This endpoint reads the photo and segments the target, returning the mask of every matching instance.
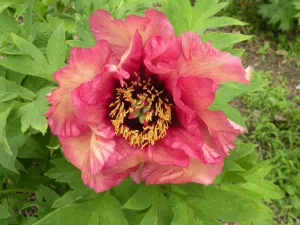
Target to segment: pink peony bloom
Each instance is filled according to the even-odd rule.
[[[146,184],[180,183],[193,182],[205,184],[211,184],[217,175],[221,173],[224,159],[235,146],[234,142],[237,135],[246,129],[229,120],[222,111],[212,111],[208,109],[214,99],[216,90],[222,82],[236,82],[249,83],[250,71],[243,68],[240,59],[212,47],[211,42],[203,43],[197,33],[187,32],[177,37],[172,26],[164,14],[155,10],[148,10],[143,17],[132,15],[124,20],[114,20],[108,12],[99,9],[90,16],[90,26],[97,43],[93,48],[73,48],[68,65],[55,73],[54,77],[59,87],[47,96],[51,105],[47,113],[49,125],[53,134],[57,135],[63,148],[66,158],[81,171],[84,183],[98,192],[104,191],[116,185],[129,176],[138,183],[145,179]]]

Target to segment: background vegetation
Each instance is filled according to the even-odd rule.
[[[78,224],[113,224],[154,224],[153,219],[159,224],[167,225],[171,220],[173,225],[196,224],[217,225],[224,221],[237,222],[242,225],[271,225],[270,212],[260,203],[261,199],[272,208],[275,218],[274,224],[295,225],[300,224],[300,128],[299,87],[300,73],[299,67],[300,41],[299,32],[300,4],[299,0],[229,0],[225,1],[211,0],[198,0],[195,7],[190,7],[189,0],[123,0],[0,0],[0,190],[0,225],[56,224],[67,225],[67,223]],[[244,66],[251,65],[254,69],[251,87],[232,84],[222,86],[212,108],[221,109],[233,120],[242,124],[246,121],[249,132],[241,138],[244,143],[254,143],[258,145],[237,143],[238,147],[226,161],[224,172],[215,182],[220,189],[198,185],[147,187],[136,185],[128,180],[108,193],[97,195],[82,184],[79,172],[63,158],[58,141],[49,132],[44,114],[49,106],[44,96],[55,87],[51,74],[63,65],[68,57],[68,50],[74,46],[91,47],[95,42],[89,30],[87,18],[95,9],[104,8],[112,12],[114,17],[121,18],[131,13],[140,14],[153,5],[164,11],[172,22],[178,35],[187,29],[198,32],[204,41],[212,40],[214,46],[242,57]],[[178,200],[178,195],[184,193],[185,201]],[[201,204],[192,201],[196,197],[201,199]],[[275,182],[283,191],[270,183]],[[257,156],[252,152],[256,147]],[[241,113],[236,110],[232,106],[236,106]],[[264,176],[271,182],[265,181]]]

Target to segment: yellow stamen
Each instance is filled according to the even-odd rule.
[[[117,88],[117,95],[115,101],[109,105],[111,110],[109,115],[111,118],[112,123],[115,129],[116,135],[121,136],[128,140],[130,145],[136,145],[143,148],[149,144],[153,145],[158,140],[166,136],[167,129],[168,129],[171,122],[171,107],[172,105],[168,99],[163,97],[163,91],[159,91],[153,86],[150,78],[146,81],[142,81],[139,80],[130,82],[130,84],[125,84],[123,88]],[[140,127],[136,128],[130,126],[131,120],[136,120],[140,122]]]

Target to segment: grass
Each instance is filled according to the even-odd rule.
[[[243,109],[243,115],[247,117],[247,125],[250,131],[243,138],[247,141],[260,144],[258,149],[261,159],[269,159],[273,167],[271,172],[267,178],[281,187],[285,192],[285,198],[281,200],[268,203],[274,211],[276,224],[293,225],[300,224],[300,135],[300,108],[298,103],[300,99],[297,95],[296,91],[290,90],[288,86],[287,79],[283,76],[271,74],[273,72],[256,72],[252,75],[268,81],[267,85],[264,92],[252,93],[241,98]]]

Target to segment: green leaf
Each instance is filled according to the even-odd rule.
[[[49,65],[45,57],[41,51],[34,45],[30,42],[23,38],[16,35],[17,34],[11,34],[12,38],[16,45],[19,49],[27,54],[33,58],[34,62],[36,62],[43,70],[46,77],[45,78],[50,80],[52,79],[51,72]]]
[[[141,225],[161,225],[170,224],[172,219],[173,215],[171,208],[168,201],[165,196],[161,193],[160,193],[153,199],[153,203],[151,207],[145,215],[140,224]]]
[[[20,97],[24,99],[31,100],[35,97],[35,94],[29,90],[21,86],[20,86],[13,82],[0,77],[0,102],[4,102],[15,98]]]
[[[248,190],[259,193],[265,199],[281,199],[284,197],[284,193],[279,187],[268,181],[260,179],[254,178],[246,178],[248,177],[244,178],[249,182],[242,184],[240,184],[240,186]]]
[[[112,195],[106,194],[105,196],[101,195],[93,200],[77,204],[72,205],[68,205],[64,207],[60,208],[49,214],[40,221],[35,224],[38,225],[64,225],[68,224],[81,225],[85,224],[92,225],[97,225],[101,224],[110,225],[129,225],[124,215],[121,210],[121,205]]]
[[[0,219],[2,219],[11,217],[11,215],[10,214],[4,206],[0,205]]]
[[[20,147],[23,145],[26,139],[25,139],[24,135],[21,134],[19,128],[19,121],[17,120],[11,121],[7,124],[7,119],[12,107],[11,105],[10,107],[0,114],[0,164],[5,168],[9,170],[17,173],[17,171],[15,167],[15,161],[17,154],[19,146]]]
[[[7,119],[9,115],[12,108],[12,106],[11,106],[4,111],[0,113],[0,152],[4,151],[4,153],[10,155],[8,156],[12,156],[13,154],[12,150],[11,150],[6,137],[6,132],[5,130]],[[1,160],[0,158],[0,164],[2,160],[6,160],[4,158]]]
[[[57,182],[68,183],[71,188],[75,189],[85,189],[93,191],[91,189],[84,185],[81,179],[81,175],[80,171],[65,159],[64,158],[60,158],[52,161],[51,162],[57,166],[53,168],[46,172],[45,175],[53,179]]]
[[[237,195],[231,192],[225,191],[217,188],[211,187],[205,187],[204,192],[200,193],[196,196],[192,196],[187,198],[187,203],[194,209],[204,214],[213,218],[220,219],[225,221],[234,222],[240,222],[250,220],[263,219],[267,219],[272,218],[272,213],[267,207],[263,205],[259,202],[255,201],[250,198],[242,196]]]
[[[4,10],[13,4],[12,2],[0,2],[0,14],[1,14],[3,10]]]
[[[11,15],[7,12],[2,12],[0,15],[0,34],[5,34],[5,36],[7,36],[12,32],[13,32],[18,29],[18,25],[16,20],[14,19],[13,15]]]
[[[56,192],[49,188],[43,185],[41,185],[36,192],[36,199],[39,205],[39,211],[41,211],[41,207],[43,208],[42,210],[48,209],[51,208],[51,207],[56,200],[60,198],[60,197]]]
[[[20,55],[16,56],[12,55],[11,56],[7,56],[2,59],[0,59],[0,65],[11,70],[21,73],[35,76],[47,79],[53,82],[53,78],[47,75],[43,69],[34,61],[28,56],[26,55]]]
[[[201,35],[202,40],[203,42],[212,41],[212,45],[216,48],[221,49],[225,49],[223,48],[229,47],[234,44],[237,43],[247,40],[248,40],[253,36],[240,34],[225,33],[209,32],[211,33],[206,33]]]
[[[17,112],[21,117],[21,128],[22,132],[25,132],[30,126],[44,134],[46,133],[48,125],[47,124],[47,120],[45,116],[43,115],[47,112],[48,108],[48,102],[46,98],[46,94],[50,93],[53,88],[54,87],[48,87],[41,89],[36,95],[37,97],[36,101],[34,101],[25,105],[20,107]]]
[[[47,49],[46,48],[47,56],[48,60],[51,67],[52,71],[53,72],[57,70],[64,65],[66,54],[67,46],[65,42],[65,31],[63,25],[60,25],[53,33],[50,38],[48,42]]]
[[[157,187],[155,186],[142,186],[125,204],[123,207],[123,208],[135,210],[142,210],[148,208],[152,205],[153,197],[154,199],[157,194]]]
[[[103,213],[100,213],[100,224],[114,225],[117,224],[124,225],[128,225],[128,223],[122,211],[121,210],[121,206],[117,199],[111,195],[106,194],[102,200],[102,204],[100,210]]]
[[[234,161],[244,157],[252,153],[257,146],[258,145],[253,144],[249,144],[239,143],[236,148],[232,151],[231,150],[230,159]]]
[[[229,17],[213,17],[209,19],[208,19],[197,26],[195,27],[193,31],[198,32],[196,33],[202,34],[206,29],[210,29],[215,28],[228,26],[237,25],[243,26],[248,24]]]

